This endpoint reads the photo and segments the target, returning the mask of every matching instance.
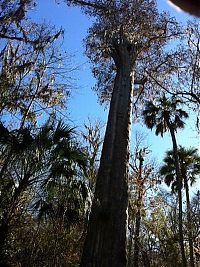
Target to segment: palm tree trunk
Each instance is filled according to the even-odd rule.
[[[184,181],[186,196],[187,210],[187,214],[188,230],[189,244],[190,260],[190,265],[191,267],[195,267],[194,261],[193,246],[193,236],[191,216],[190,198],[189,194],[189,190],[188,183],[186,175],[184,177]]]
[[[96,188],[89,221],[87,234],[82,254],[81,267],[108,267],[112,266],[119,267],[125,267],[127,262],[126,255],[126,239],[127,217],[128,193],[127,178],[129,151],[128,153],[131,111],[132,85],[132,66],[129,52],[126,45],[120,44],[116,52],[118,57],[117,72],[115,80],[106,130],[100,164],[99,171],[97,177]]]
[[[183,227],[182,208],[182,193],[181,174],[180,169],[178,156],[178,152],[175,134],[173,127],[169,122],[168,125],[170,132],[172,140],[173,146],[173,151],[175,164],[177,183],[178,191],[179,209],[178,216],[179,214],[179,241],[181,252],[182,261],[182,265],[183,267],[187,267],[187,262],[185,254],[184,242],[183,231]]]
[[[144,192],[144,186],[142,176],[143,161],[145,160],[143,158],[140,154],[139,162],[139,166],[138,184],[138,189],[137,204],[137,208],[135,226],[135,230],[134,249],[134,267],[138,267],[139,265],[139,242],[140,236],[141,218],[141,209],[143,205],[143,201],[142,203]]]

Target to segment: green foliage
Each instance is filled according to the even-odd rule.
[[[186,111],[185,111],[178,107],[183,105],[183,102],[179,99],[172,97],[171,99],[167,98],[165,94],[163,96],[158,99],[156,99],[155,104],[151,101],[146,102],[145,108],[143,112],[143,116],[145,125],[151,130],[155,127],[156,128],[155,133],[157,135],[161,134],[161,136],[172,127],[175,132],[177,129],[181,129],[184,128],[184,119],[188,118],[188,115]]]
[[[54,223],[50,223],[42,222],[39,223],[28,214],[24,214],[20,224],[13,230],[8,240],[7,253],[7,261],[10,266],[24,266],[37,267],[66,266],[66,264],[71,267],[78,266],[80,255],[80,248],[82,244],[82,240],[81,236],[83,231],[83,226],[74,224],[70,229],[66,227],[59,221],[54,221]]]
[[[49,120],[38,130],[29,128],[25,128],[17,130],[9,130],[1,124],[2,136],[0,145],[1,151],[1,166],[0,189],[1,194],[0,209],[0,230],[5,221],[8,231],[4,245],[10,246],[9,239],[17,227],[22,227],[23,223],[23,215],[25,220],[27,216],[32,218],[45,219],[47,225],[61,224],[66,230],[77,225],[77,228],[82,223],[85,212],[88,194],[88,190],[84,178],[84,170],[87,165],[87,160],[85,155],[74,140],[74,130],[60,121],[57,125],[54,121]],[[14,238],[22,238],[18,236]]]
[[[181,146],[178,149],[178,153],[180,169],[182,180],[186,177],[187,181],[190,181],[191,185],[195,182],[196,178],[200,175],[200,157],[198,154],[198,150],[195,148],[185,148]],[[164,163],[160,170],[160,174],[164,177],[165,184],[166,183],[169,187],[171,184],[172,188],[173,193],[177,188],[177,184],[175,172],[175,163],[174,159],[173,152],[174,151],[171,150],[167,151],[164,159]]]

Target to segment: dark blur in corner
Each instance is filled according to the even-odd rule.
[[[197,17],[200,17],[200,0],[170,0],[170,2],[182,9],[182,10],[187,12]]]

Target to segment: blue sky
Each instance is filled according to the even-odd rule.
[[[99,105],[96,94],[92,89],[95,83],[90,70],[90,65],[87,58],[84,54],[83,40],[87,33],[87,30],[92,23],[78,8],[69,8],[65,3],[56,4],[54,0],[39,0],[36,8],[31,12],[31,16],[38,20],[44,20],[44,19],[57,27],[61,27],[65,30],[64,49],[70,54],[74,55],[71,60],[73,66],[79,66],[79,70],[76,71],[73,76],[77,88],[72,90],[72,96],[69,102],[68,111],[69,117],[75,126],[81,126],[88,117],[95,120],[95,119],[99,118],[105,123],[107,119],[107,111],[104,107]],[[171,147],[171,140],[168,134],[163,138],[155,136],[153,132],[149,131],[144,127],[139,125],[133,125],[132,129],[133,133],[137,130],[148,134],[147,140],[147,144],[150,145],[153,155],[160,162],[163,157],[164,152]],[[198,142],[197,134],[195,131],[192,119],[187,122],[187,129],[178,134],[178,143],[187,146],[193,145],[197,146]],[[166,0],[158,0],[158,8],[161,10],[169,11],[172,16],[176,17],[177,20],[184,23],[187,19],[191,19],[190,15],[181,12],[177,12],[174,8],[167,4]]]

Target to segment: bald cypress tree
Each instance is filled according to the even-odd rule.
[[[147,0],[141,0],[121,1],[113,0],[109,1],[103,0],[74,1],[70,0],[66,0],[67,4],[72,5],[79,5],[86,14],[95,18],[95,22],[89,30],[88,36],[85,40],[86,48],[86,52],[93,65],[93,74],[97,80],[96,89],[102,102],[110,100],[110,106],[107,125],[97,179],[96,184],[96,189],[89,221],[87,234],[83,250],[81,266],[94,267],[100,266],[107,267],[113,266],[117,267],[126,266],[126,240],[127,206],[128,199],[127,190],[127,178],[129,155],[129,142],[132,107],[132,96],[135,83],[141,88],[140,92],[147,93],[156,92],[159,87],[147,78],[147,73],[153,73],[157,72],[163,75],[167,75],[174,71],[169,61],[173,59],[167,50],[166,46],[170,40],[177,37],[180,31],[176,22],[166,14],[159,14],[156,7],[155,1]]]

